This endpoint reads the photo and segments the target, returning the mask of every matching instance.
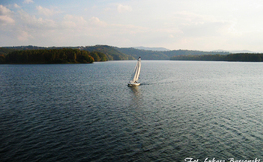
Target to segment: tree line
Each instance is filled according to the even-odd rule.
[[[105,45],[87,46],[83,46],[69,47],[71,46],[65,47],[54,47],[56,46],[50,47],[44,47],[28,45],[29,46],[16,46],[4,47],[0,47],[0,55],[6,55],[11,52],[13,51],[22,50],[42,50],[47,49],[45,50],[58,49],[77,49],[86,51],[90,52],[90,55],[98,58],[98,60],[97,60],[94,58],[95,61],[99,61],[116,60],[134,60],[135,58],[129,55],[127,55],[119,51],[115,48],[111,46]],[[97,57],[98,54],[100,58]],[[103,56],[101,55],[104,54]],[[97,56],[96,54],[97,52]]]
[[[108,59],[106,55],[100,52],[94,51],[91,52],[83,50],[66,48],[62,48],[64,49],[49,49],[29,50],[21,50],[13,51],[7,54],[8,55],[0,54],[0,63],[5,64],[3,63],[12,64],[46,64],[67,63],[92,63],[95,61],[107,61]]]
[[[219,54],[215,55],[185,55],[175,56],[171,57],[171,60],[192,60],[209,61],[233,61],[250,62],[262,62],[263,60],[263,54],[253,53],[240,53],[236,54],[220,55]]]
[[[120,48],[112,46],[104,45],[87,46],[63,47],[44,47],[28,45],[29,46],[18,46],[6,47],[0,48],[0,55],[3,54],[7,54],[15,50],[41,50],[46,49],[50,50],[51,49],[64,49],[62,48],[71,49],[76,49],[83,50],[87,51],[91,53],[95,51],[100,52],[106,55],[107,60],[134,60],[138,58],[139,56],[143,58],[143,60],[168,60],[172,57],[174,56],[185,55],[196,55],[194,56],[203,55],[214,55],[218,54],[221,55],[225,55],[230,54],[229,52],[211,51],[210,52],[193,50],[183,50],[159,51],[147,50],[132,48]],[[95,61],[97,60],[94,57]]]
[[[223,55],[231,54],[228,52],[219,52],[214,51],[208,52],[204,51],[188,50],[178,50],[162,51],[144,50],[133,48],[118,48],[116,47],[117,50],[123,53],[135,57],[133,58],[137,58],[140,56],[145,60],[169,60],[171,57],[176,56],[186,56],[190,55],[194,56],[205,55],[218,55],[216,54]]]
[[[233,54],[226,52],[210,52],[187,50],[159,51],[143,50],[132,48],[120,48],[104,45],[89,46],[83,47],[84,46],[72,47],[43,47],[33,46],[28,46],[0,47],[0,63],[16,63],[27,64],[46,63],[91,63],[94,61],[122,60],[131,60],[139,57],[140,56],[145,60],[169,60],[167,59],[176,60],[191,60],[214,61],[242,61],[259,62],[263,61],[263,55],[258,53],[250,54],[252,53],[243,53]]]
[[[103,53],[107,56],[109,60],[132,60],[136,59],[132,56],[119,51],[119,50],[114,47],[106,45],[97,45],[95,46],[90,46],[82,47],[81,49],[92,52],[93,51],[98,51]]]

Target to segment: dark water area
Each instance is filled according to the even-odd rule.
[[[199,159],[199,161],[212,160],[212,159],[230,161],[232,157],[236,160],[248,160],[263,159],[263,63],[174,61],[148,61],[142,60],[142,66],[140,79],[141,87],[128,87],[127,85],[135,65],[136,61],[113,61],[90,64],[42,65],[0,65],[0,161],[42,161],[46,162],[63,161],[183,161],[187,158]]]

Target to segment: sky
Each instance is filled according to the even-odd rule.
[[[82,46],[107,45],[121,47],[135,47],[139,46],[152,47],[163,47],[172,50],[182,49],[210,51],[215,50],[248,50],[256,52],[263,52],[263,1],[259,0],[0,0],[0,46],[19,46],[23,45],[46,46]]]

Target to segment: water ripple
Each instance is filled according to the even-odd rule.
[[[0,155],[1,161],[183,161],[187,157],[203,160],[207,157],[227,160],[228,158],[245,159],[263,158],[262,149],[263,140],[262,95],[263,84],[262,79],[262,64],[205,62],[172,62],[168,61],[154,62],[148,61],[142,62],[143,66],[141,77],[141,86],[133,88],[127,87],[126,83],[134,62],[118,62],[96,63],[91,66],[83,65],[16,65],[0,66],[0,96]]]

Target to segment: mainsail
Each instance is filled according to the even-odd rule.
[[[139,57],[136,65],[135,68],[132,78],[131,82],[133,83],[137,81],[139,78],[141,66],[141,58]]]

